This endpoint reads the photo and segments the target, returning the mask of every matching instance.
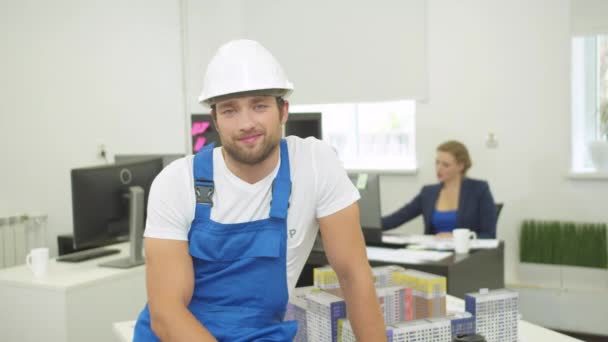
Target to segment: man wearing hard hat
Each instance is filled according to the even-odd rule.
[[[297,331],[297,322],[283,320],[289,293],[294,288],[320,228],[327,257],[338,276],[347,304],[348,315],[359,341],[385,341],[385,331],[360,228],[357,202],[359,193],[350,181],[331,147],[314,138],[282,137],[282,126],[287,120],[289,103],[285,100],[293,89],[276,59],[256,41],[238,40],[223,45],[208,65],[200,101],[209,106],[223,146],[218,148],[206,147],[194,156],[188,156],[168,165],[154,181],[149,196],[145,237],[148,304],[141,313],[136,324],[134,341],[292,341]]]

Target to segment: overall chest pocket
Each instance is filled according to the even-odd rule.
[[[220,232],[211,230],[199,229],[191,233],[189,244],[189,251],[192,256],[196,258],[211,262],[226,262],[249,258],[278,258],[280,255],[282,232],[275,229],[262,229],[234,232]]]

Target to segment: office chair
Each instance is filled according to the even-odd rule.
[[[495,203],[496,209],[496,215],[497,221],[504,204],[505,203]]]

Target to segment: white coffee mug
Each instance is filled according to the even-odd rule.
[[[30,269],[33,273],[35,277],[45,277],[48,271],[49,255],[49,248],[33,248],[30,252],[26,257],[26,264]]]
[[[465,228],[457,228],[452,231],[455,249],[456,254],[464,254],[468,253],[470,249],[471,241],[477,239],[477,236],[475,232]]]

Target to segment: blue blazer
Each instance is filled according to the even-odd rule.
[[[468,228],[475,231],[479,238],[496,238],[496,226],[497,216],[495,203],[488,185],[486,181],[464,178],[460,190],[459,203],[457,214],[457,227]],[[435,230],[432,224],[432,215],[435,209],[437,200],[442,186],[442,182],[437,184],[429,185],[423,187],[418,195],[410,202],[395,212],[382,218],[382,225],[383,229],[390,229],[395,228],[413,219],[422,214],[424,219],[425,229],[424,234],[434,234]]]

